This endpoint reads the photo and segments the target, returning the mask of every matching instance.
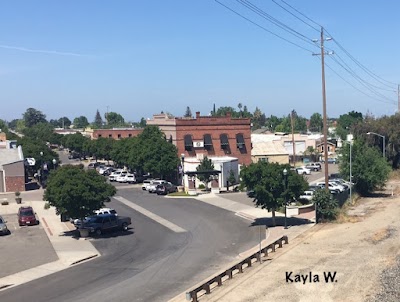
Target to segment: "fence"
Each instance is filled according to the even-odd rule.
[[[247,268],[252,266],[252,263],[261,261],[261,253],[264,253],[264,257],[268,256],[268,251],[275,252],[277,246],[282,249],[283,243],[288,244],[288,236],[283,236],[262,249],[260,254],[260,250],[246,258],[242,260],[238,263],[219,273],[200,285],[195,287],[191,290],[186,293],[186,299],[193,302],[198,302],[198,293],[205,294],[211,294],[211,287],[213,284],[217,284],[217,286],[221,286],[225,280],[232,279],[235,273],[243,273],[243,269],[246,267]]]

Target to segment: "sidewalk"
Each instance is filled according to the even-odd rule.
[[[0,195],[0,200],[7,199],[9,204],[5,206],[0,206],[0,214],[7,215],[12,214],[16,215],[20,206],[32,206],[57,255],[59,260],[26,270],[0,279],[0,289],[19,285],[33,280],[59,271],[68,268],[73,265],[100,255],[99,253],[89,241],[82,238],[74,238],[71,234],[71,230],[75,229],[70,222],[61,222],[60,216],[56,215],[55,208],[44,209],[45,201],[42,200],[44,191],[42,189],[38,190],[21,192],[22,204],[15,203],[15,197],[14,193]]]
[[[296,238],[308,231],[315,226],[314,220],[315,212],[307,213],[288,219],[288,227],[286,230],[283,225],[278,225],[274,227],[268,226],[270,223],[272,215],[266,210],[249,206],[211,193],[198,196],[195,198],[198,200],[233,212],[237,215],[250,221],[253,221],[253,225],[258,225],[266,229],[266,239],[262,240],[261,244],[263,248],[285,235],[288,236],[289,244],[288,246],[284,245],[282,251],[290,247],[290,243]],[[238,255],[238,258],[235,262],[236,265],[241,260],[259,251],[259,244],[251,249]],[[261,263],[258,270],[244,271],[243,276],[245,276],[244,281],[250,278],[257,278],[256,273],[264,267]],[[186,293],[185,291],[167,302],[181,302],[188,301],[186,298]],[[227,282],[222,284],[223,292],[228,292],[235,289],[231,286],[232,282]],[[276,212],[276,216],[277,220],[283,221],[284,214]],[[200,280],[197,286],[207,281],[208,279]],[[274,257],[274,253],[270,253],[270,257]],[[210,297],[214,296],[212,291],[209,296]],[[236,282],[244,282],[241,280],[236,280]],[[227,265],[228,268],[234,264],[231,265]],[[269,262],[265,262],[266,266]]]

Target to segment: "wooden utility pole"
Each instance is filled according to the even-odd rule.
[[[327,116],[326,109],[326,98],[325,77],[325,70],[324,57],[325,53],[324,46],[324,34],[323,27],[321,27],[321,35],[320,40],[322,71],[322,86],[323,108],[323,131],[324,141],[323,146],[324,150],[324,157],[325,163],[324,161],[325,183],[325,189],[329,191],[328,184],[329,177],[328,164],[328,145],[327,141],[328,137]]]
[[[293,115],[293,111],[292,109],[291,116],[291,123],[292,137],[293,159],[293,167],[297,166],[296,165],[296,154],[295,147],[294,130],[294,124]]]

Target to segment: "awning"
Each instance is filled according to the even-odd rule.
[[[204,145],[205,147],[210,146],[212,146],[212,139],[210,134],[205,134],[203,138],[204,138]]]
[[[220,137],[221,146],[229,146],[228,138],[227,134],[221,134]]]
[[[243,134],[236,134],[236,139],[238,147],[241,147],[245,145],[244,138],[243,139]]]
[[[188,134],[190,135],[185,135],[184,137],[184,141],[185,149],[192,148],[193,146],[192,135]]]

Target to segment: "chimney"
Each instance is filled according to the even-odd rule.
[[[200,112],[198,112],[200,111],[196,112],[196,119],[200,117]]]

